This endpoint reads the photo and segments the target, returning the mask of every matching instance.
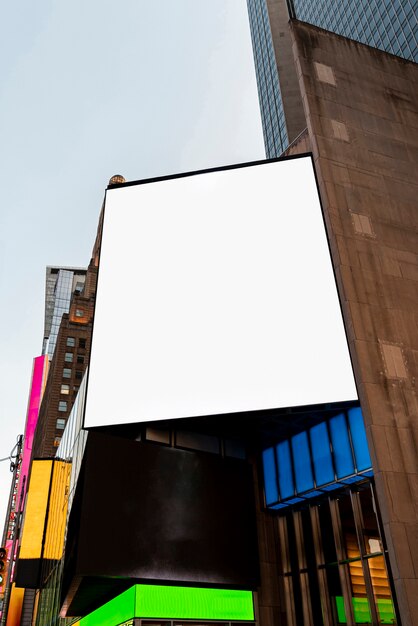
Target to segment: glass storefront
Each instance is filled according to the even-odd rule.
[[[339,626],[345,624],[350,626],[368,624],[375,625],[398,624],[393,603],[382,538],[377,517],[372,482],[367,481],[300,510],[294,510],[277,518],[281,555],[283,584],[287,598],[287,626]]]

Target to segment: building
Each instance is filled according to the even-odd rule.
[[[291,38],[287,26],[289,17],[311,24],[414,62],[418,61],[417,8],[413,0],[402,2],[390,0],[383,2],[352,1],[335,3],[331,0],[316,2],[309,0],[247,0],[248,9],[255,64],[266,153],[267,158],[279,157],[291,142],[295,140],[305,127],[303,109],[293,58]]]
[[[290,146],[284,153],[289,155],[309,151],[313,153],[339,291],[341,298],[372,461],[377,506],[380,510],[381,538],[386,545],[399,623],[417,624],[417,572],[413,565],[417,554],[417,509],[416,505],[417,445],[415,425],[417,408],[414,387],[416,372],[416,329],[414,313],[417,305],[416,276],[417,267],[416,212],[414,207],[417,188],[416,161],[417,109],[416,105],[417,73],[416,5],[408,3],[317,3],[296,0],[287,3],[267,0],[263,5],[269,16]],[[303,578],[309,554],[300,555],[300,542],[313,537],[296,525],[292,531],[298,545],[299,571],[297,590],[286,587],[295,601],[287,623],[321,623],[313,615],[316,591],[311,587],[311,602],[305,607],[303,596],[309,583]],[[348,621],[379,623],[379,614],[362,619],[355,611]],[[252,36],[261,23],[253,24],[257,3],[249,1]],[[267,624],[280,623],[271,606]],[[258,70],[259,92],[263,93],[265,78]],[[297,560],[287,565],[293,576],[298,567]],[[283,537],[283,529],[279,526],[278,541]],[[259,50],[255,44],[256,68]],[[347,547],[346,558],[353,557]],[[340,580],[344,586],[344,576],[340,571]]]
[[[289,130],[292,134],[292,129],[288,129],[288,123],[285,118],[280,83],[267,6],[266,0],[247,0],[248,9],[259,98],[264,139],[267,159],[281,155],[289,143]]]
[[[339,626],[343,624],[417,624],[417,437],[416,420],[418,408],[415,387],[418,348],[416,327],[417,271],[416,199],[417,195],[417,67],[414,63],[314,26],[287,17],[281,24],[281,42],[287,46],[291,81],[281,84],[283,110],[294,114],[288,121],[289,156],[312,152],[336,282],[357,386],[359,400],[240,413],[91,427],[89,433],[81,428],[86,381],[82,383],[54,459],[36,459],[31,473],[43,498],[45,521],[30,535],[21,559],[23,575],[37,570],[35,625],[59,623],[59,616],[80,626],[130,624],[145,626],[212,623],[269,626]],[[121,294],[115,289],[114,298],[131,298],[136,282]],[[92,266],[97,267],[101,236],[94,246]],[[117,318],[115,329],[130,339],[129,331]],[[123,364],[111,359],[113,381]],[[321,304],[313,298],[306,302],[307,311]],[[56,385],[66,384],[56,368]],[[64,367],[66,342],[59,363]],[[68,507],[68,527],[62,522]],[[281,200],[280,212],[290,211]]]
[[[289,0],[289,7],[292,17],[362,43],[369,45],[411,61],[418,62],[418,39],[416,27],[417,7],[413,0],[401,1],[367,2],[363,0],[356,2],[349,2],[345,5],[341,3],[336,5],[329,0],[325,0],[320,3],[314,3],[310,0]]]
[[[46,270],[45,299],[45,314],[44,325],[43,354],[47,353],[50,360],[53,358],[57,336],[60,327],[62,315],[68,313],[71,300],[73,293],[82,293],[84,286],[86,270],[81,268],[58,267],[48,266]]]
[[[94,293],[97,270],[93,259],[87,270],[78,273],[60,268],[56,275],[51,271],[55,268],[48,268],[45,314],[45,336],[48,340],[44,345],[47,352],[53,356],[39,415],[39,425],[36,431],[33,447],[33,453],[36,458],[54,457],[88,362],[94,301]],[[57,277],[53,308],[50,295],[50,275]]]
[[[0,597],[2,601],[2,613],[7,614],[7,626],[14,626],[20,623],[24,594],[24,590],[16,588],[14,584],[15,572],[15,563],[19,549],[20,530],[25,501],[27,494],[34,436],[35,432],[42,398],[48,371],[48,359],[46,355],[36,357],[33,361],[33,366],[24,436],[20,436],[19,450],[15,464],[11,492],[2,543],[7,553],[8,566],[2,572],[2,583],[0,587]]]

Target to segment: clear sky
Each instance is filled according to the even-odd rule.
[[[71,2],[21,0],[4,4],[0,29],[0,270],[0,386],[0,458],[7,456],[24,427],[33,357],[38,356],[42,348],[45,265],[88,265],[103,196],[109,178],[118,172],[130,180],[264,158],[264,153],[247,12],[245,0],[120,0],[116,3],[105,0],[75,0]],[[2,529],[11,481],[7,463],[0,463],[0,533]]]

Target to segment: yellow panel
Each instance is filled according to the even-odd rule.
[[[22,559],[39,559],[41,555],[42,541],[44,530],[53,460],[35,460],[32,464],[31,474],[25,511],[24,523],[19,558]]]
[[[22,588],[16,588],[13,583],[11,591],[9,606],[8,610],[6,626],[19,626],[21,622],[21,616],[24,593],[25,590]]]
[[[44,558],[49,559],[61,559],[63,554],[64,538],[66,522],[69,485],[71,469],[71,464],[63,461],[55,461],[54,466],[48,516],[45,546],[44,549]]]

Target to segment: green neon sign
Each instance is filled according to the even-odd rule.
[[[135,585],[129,589],[97,609],[77,622],[77,626],[115,626],[134,618],[135,616]]]
[[[135,618],[195,619],[218,620],[254,621],[254,613],[252,592],[239,590],[212,589],[156,585],[144,585],[140,584],[132,587],[79,621],[77,626],[114,626]]]
[[[246,591],[198,588],[149,585],[136,585],[137,604],[141,617],[151,618],[233,620],[246,620],[250,621],[254,619],[252,592]]]

